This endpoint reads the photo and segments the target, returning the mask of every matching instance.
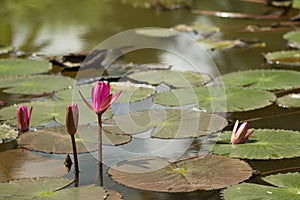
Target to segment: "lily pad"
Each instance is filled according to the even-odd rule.
[[[271,52],[264,54],[263,55],[267,62],[267,63],[272,64],[282,64],[292,66],[300,66],[300,50],[288,50],[284,51],[279,51]]]
[[[0,78],[5,78],[13,76],[21,76],[35,74],[49,72],[50,68],[49,62],[45,61],[41,61],[24,59],[1,59],[0,62]]]
[[[42,152],[51,153],[56,153],[60,154],[63,153],[72,153],[72,148],[70,136],[66,131],[65,126],[59,126],[57,127],[51,127],[40,130],[27,132],[24,134],[22,134],[18,140],[19,145],[28,149]],[[77,149],[78,153],[82,153],[89,152],[97,150],[97,142],[98,126],[79,126],[78,130],[78,134],[76,134],[76,139]],[[126,143],[130,141],[131,137],[127,135],[118,135],[114,133],[107,131],[103,127],[103,145],[118,145]]]
[[[18,132],[13,129],[8,127],[8,126],[3,125],[1,126],[0,127],[0,148],[1,146],[1,145],[7,142],[12,142],[10,141],[16,140],[16,139],[18,136]]]
[[[250,70],[246,71],[242,71],[230,73],[226,74],[221,77],[223,81],[226,86],[246,86],[248,87],[261,89],[268,90],[274,90],[289,89],[293,88],[300,87],[300,72],[293,71],[289,70]]]
[[[0,109],[0,120],[5,120],[5,124],[6,123],[10,125],[17,126],[16,111],[19,105],[26,105],[28,108],[32,106],[33,110],[30,122],[30,127],[41,126],[45,126],[50,122],[55,119],[60,124],[64,125],[66,121],[65,117],[66,115],[66,107],[73,101],[36,101],[38,102],[25,103],[14,105]],[[82,102],[78,103],[79,115],[79,124],[86,124],[98,121],[97,120],[96,114],[92,111]],[[110,118],[113,112],[109,109],[103,115],[103,119]]]
[[[300,31],[291,31],[283,35],[283,38],[287,40],[288,40],[288,44],[290,47],[299,49],[300,47]]]
[[[0,55],[3,54],[7,54],[13,51],[14,49],[14,48],[10,46],[0,45]]]
[[[154,97],[154,102],[162,105],[171,106],[179,106],[191,104],[198,104],[199,108],[205,110],[209,112],[234,112],[247,111],[265,107],[271,104],[276,99],[275,95],[269,92],[257,89],[251,88],[245,88],[233,87],[225,88],[225,92],[223,87],[219,86],[211,86],[207,87],[196,87],[192,89],[176,89],[158,94]]]
[[[203,85],[211,80],[211,78],[206,74],[202,74],[194,72],[184,72],[172,70],[150,70],[143,72],[139,72],[128,75],[128,78],[141,82],[146,82],[152,85],[157,85],[163,82],[169,85],[176,87],[190,87],[191,85],[195,86],[196,85]]]
[[[157,138],[167,139],[176,138],[181,138],[198,137],[220,131],[227,125],[227,120],[219,115],[200,112],[189,110],[176,110],[167,109],[163,110],[154,110],[140,111],[132,113],[115,116],[111,119],[103,123],[108,123],[117,124],[117,126],[108,126],[106,130],[115,131],[117,128],[122,130],[127,134],[131,135],[155,128],[152,131],[152,137]]]
[[[194,24],[179,24],[171,28],[172,29],[181,32],[195,32],[203,34],[204,33],[208,34],[215,33],[220,31],[220,27],[219,29],[218,27],[202,23],[196,23]]]
[[[63,163],[63,160],[55,159],[39,155],[39,154],[31,152],[27,150],[17,149],[12,150],[8,150],[0,153],[0,157],[1,161],[0,166],[0,182],[4,182],[12,179],[16,179],[33,177],[40,176],[55,177],[62,176],[68,173]],[[0,196],[1,198],[1,193]]]
[[[133,102],[140,101],[149,97],[155,94],[156,90],[155,87],[139,84],[135,84],[128,82],[119,82],[115,83],[110,83],[111,89],[111,93],[114,94],[118,92],[118,91],[122,91],[122,93],[119,97],[115,102],[116,103],[128,103]],[[74,88],[73,90],[67,90],[60,92],[56,93],[56,96],[61,99],[65,100],[74,101],[80,101],[82,100],[80,95],[79,94],[78,90],[80,90],[84,97],[89,98],[91,98],[91,91],[92,87],[95,87],[95,83],[92,84],[82,85]]]
[[[2,90],[7,93],[17,94],[32,95],[42,95],[51,93],[71,87],[74,85],[74,79],[69,78],[67,77],[59,76],[45,75],[42,75],[38,76],[23,77],[15,78],[9,78],[0,80],[0,87],[3,88],[9,88],[7,89]]]
[[[297,94],[293,93],[294,94],[290,94],[280,97],[281,98],[277,98],[276,102],[280,107],[291,108],[295,108],[300,107],[300,95],[298,92]]]
[[[241,182],[251,177],[252,171],[248,164],[243,161],[227,157],[212,155],[208,155],[202,158],[196,158],[170,163],[163,159],[158,157],[152,157],[136,158],[126,161],[120,162],[108,169],[108,173],[112,179],[121,184],[138,189],[162,192],[189,192],[197,190],[208,190],[224,188],[224,187]]]
[[[162,28],[140,28],[135,31],[136,33],[137,34],[149,37],[161,38],[165,38],[174,36],[178,35],[178,32],[175,31],[170,29]]]
[[[245,43],[238,39],[234,40],[225,40],[221,41],[205,40],[201,40],[197,42],[204,48],[210,50],[221,50],[228,49],[236,47],[245,45]]]
[[[292,158],[300,156],[300,150],[299,146],[300,140],[300,132],[287,130],[260,129],[257,129],[249,139],[243,144],[238,144],[232,145],[230,142],[231,132],[228,131],[221,134],[219,140],[220,144],[217,143],[211,150],[213,153],[237,158],[254,159],[273,159]]]
[[[295,200],[299,199],[300,190],[299,192],[300,184],[300,173],[289,173],[285,174],[279,174],[268,176],[262,179],[273,186],[269,186],[249,183],[244,183],[237,185],[232,186],[224,190],[223,195],[225,199],[236,200],[262,199],[266,200],[283,199]]]
[[[58,190],[69,184],[71,180],[64,178],[47,178],[43,177],[41,178],[35,178],[15,180],[8,182],[0,184],[0,198],[5,199],[42,199],[53,200],[74,198],[77,199],[85,199],[94,200],[105,199],[107,195],[106,191],[102,188],[94,185],[90,185],[73,188],[69,188],[60,190]]]

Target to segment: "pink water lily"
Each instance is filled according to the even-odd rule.
[[[29,125],[32,112],[32,108],[33,109],[31,106],[29,114],[28,113],[27,106],[23,105],[20,105],[17,110],[16,114],[18,125],[18,129],[23,132],[28,131],[29,129]]]
[[[234,126],[231,137],[231,143],[234,144],[239,144],[243,143],[253,134],[254,130],[253,130],[249,133],[248,134],[249,127],[248,122],[243,122],[239,127],[239,121],[237,120]]]
[[[82,98],[89,108],[95,112],[96,114],[101,115],[106,111],[115,100],[119,97],[122,92],[123,91],[120,91],[115,94],[114,95],[110,94],[110,87],[109,82],[101,81],[103,82],[98,81],[96,87],[93,87],[91,92],[92,104],[88,103],[87,101],[83,96],[79,90],[79,92]]]
[[[66,127],[67,131],[70,135],[74,135],[77,131],[79,115],[78,107],[77,104],[71,104],[67,106],[66,111]]]

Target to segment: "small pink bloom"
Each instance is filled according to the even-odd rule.
[[[253,134],[254,130],[252,130],[248,135],[247,133],[249,129],[249,127],[248,122],[243,122],[238,128],[239,122],[238,120],[237,120],[234,126],[231,137],[231,143],[234,144],[239,144],[243,143]]]
[[[77,131],[79,115],[78,107],[77,104],[71,104],[67,106],[66,111],[66,127],[67,131],[70,135],[74,135]]]
[[[33,109],[31,106],[29,114],[28,113],[27,106],[23,105],[22,105],[18,107],[16,115],[17,115],[18,128],[19,130],[24,132],[29,130],[29,125],[32,112],[32,108]]]
[[[115,94],[114,95],[110,94],[110,87],[109,82],[101,81],[103,82],[98,81],[96,87],[93,87],[91,92],[92,104],[92,105],[89,103],[87,101],[83,96],[79,90],[79,92],[82,98],[89,108],[99,115],[103,114],[110,106],[120,95],[123,92],[121,91],[120,91]]]

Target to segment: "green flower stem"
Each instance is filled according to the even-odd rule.
[[[73,151],[74,160],[75,174],[75,178],[74,183],[75,181],[75,187],[78,187],[79,177],[79,169],[78,164],[77,151],[76,146],[75,137],[74,135],[76,134],[72,134],[71,136],[70,134],[71,138]]]
[[[100,187],[103,187],[103,171],[102,154],[102,115],[100,114],[98,114],[98,167],[99,183]]]

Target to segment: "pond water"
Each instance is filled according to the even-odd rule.
[[[160,12],[156,10],[133,6],[120,0],[107,1],[97,0],[82,1],[78,0],[47,0],[43,1],[33,0],[2,0],[0,10],[0,44],[11,46],[21,52],[34,53],[40,57],[50,58],[54,56],[89,51],[106,39],[114,35],[127,30],[142,27],[161,27],[168,28],[178,24],[203,23],[219,27],[220,31],[218,37],[222,39],[239,39],[247,41],[257,40],[266,44],[262,47],[251,47],[209,51],[209,54],[222,74],[240,70],[255,69],[287,68],[283,66],[273,66],[265,63],[262,53],[278,50],[286,49],[286,41],[281,37],[284,33],[294,28],[289,26],[285,29],[276,31],[246,32],[245,28],[250,25],[254,26],[258,24],[267,26],[282,21],[288,21],[297,11],[292,11],[278,19],[237,19],[195,14],[186,9]],[[237,113],[228,113],[227,118],[233,121],[236,119],[249,120],[251,128],[267,128],[300,130],[299,124],[300,118],[299,114],[287,114],[300,111],[299,109],[285,109],[272,105],[265,108],[252,111]],[[143,191],[129,188],[116,183],[105,172],[104,187],[118,191],[126,199],[220,199],[219,190],[172,194]],[[198,9],[246,13],[260,15],[270,10],[280,11],[279,8],[270,7],[259,3],[252,3],[236,0],[203,0],[195,2],[194,7]],[[124,61],[141,64],[146,63],[161,63],[172,64],[181,69],[180,63],[160,50],[149,50],[145,49],[128,53],[123,57]],[[81,171],[80,176],[80,185],[91,184],[97,182],[95,175],[97,168],[96,160],[92,154],[79,154],[79,162]],[[154,139],[149,140],[145,135],[139,135],[134,137],[131,143],[125,145],[125,149],[135,152],[151,151],[163,144],[164,140]],[[299,159],[288,159],[277,161],[253,161],[249,162],[254,169],[265,171],[298,166],[300,161]],[[19,95],[9,95],[0,91],[0,100],[11,104],[24,101]],[[139,110],[152,106],[152,101],[150,99],[133,104],[132,109]],[[192,155],[199,150],[196,146],[188,149],[186,155]],[[103,155],[110,156],[114,149],[106,148]],[[63,159],[65,155],[48,155],[53,159]],[[175,147],[167,152],[163,152],[162,156],[174,153],[177,149]],[[122,156],[117,153],[113,155],[116,160],[123,160]],[[249,182],[259,182],[258,178],[253,177]],[[276,115],[284,113],[288,115],[276,117]],[[69,173],[66,177],[72,178],[73,174]],[[262,119],[254,120],[261,117]]]

